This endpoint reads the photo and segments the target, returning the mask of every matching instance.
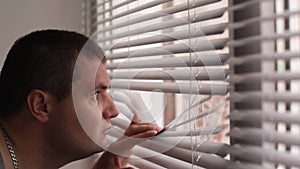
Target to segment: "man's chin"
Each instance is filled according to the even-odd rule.
[[[107,136],[107,134],[105,134],[101,135],[98,139],[97,144],[102,151],[108,150],[107,149],[111,143],[108,139]]]
[[[95,154],[102,153],[100,152],[106,151],[98,145],[94,145],[96,146],[92,148],[94,149],[87,150],[85,153],[81,154],[81,156],[80,156],[73,160],[75,161],[84,159],[89,157]]]

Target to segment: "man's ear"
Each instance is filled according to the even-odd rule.
[[[27,104],[29,108],[31,115],[38,121],[42,123],[46,123],[48,121],[50,113],[49,112],[49,108],[51,107],[50,103],[51,104],[52,95],[46,92],[41,90],[35,89],[36,90],[32,90],[27,96]]]

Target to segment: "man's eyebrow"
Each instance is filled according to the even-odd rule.
[[[110,86],[109,85],[99,84],[96,86],[95,85],[95,89],[101,89],[105,90],[109,88]]]

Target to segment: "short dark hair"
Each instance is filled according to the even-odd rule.
[[[93,41],[89,40],[89,38],[79,33],[62,30],[42,30],[33,32],[17,40],[11,48],[4,63],[4,65],[1,71],[0,82],[0,116],[5,116],[13,114],[13,112],[19,109],[25,103],[28,93],[35,89],[38,89],[46,91],[55,96],[58,101],[60,101],[67,97],[71,92],[72,81],[74,65],[79,54],[82,54],[88,57],[96,57],[103,59],[104,55],[100,47]]]

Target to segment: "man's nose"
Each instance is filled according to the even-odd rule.
[[[117,117],[119,113],[112,99],[109,95],[107,95],[103,106],[103,112],[102,114],[104,119],[108,120],[112,118]]]

